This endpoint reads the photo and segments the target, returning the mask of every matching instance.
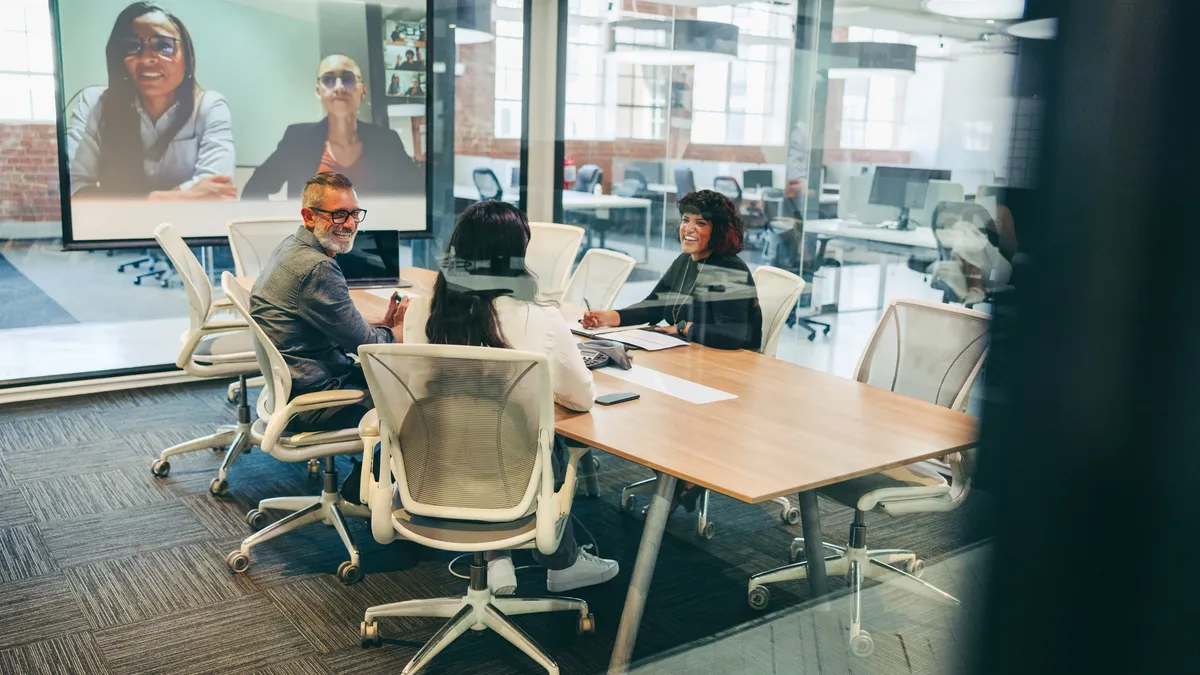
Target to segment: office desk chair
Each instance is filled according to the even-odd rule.
[[[553,471],[554,403],[547,356],[514,350],[448,345],[362,345],[359,352],[376,409],[362,422],[364,461],[362,476],[369,496],[372,534],[380,544],[403,538],[431,548],[474,554],[466,596],[409,600],[367,608],[359,631],[363,647],[380,646],[379,617],[424,617],[449,619],[402,670],[407,674],[417,673],[448,645],[469,630],[494,630],[552,674],[560,673],[556,662],[510,620],[509,615],[565,611],[576,612],[579,633],[594,631],[594,620],[585,601],[572,598],[495,596],[488,586],[485,551],[535,548],[549,556],[560,544],[563,520],[571,517],[578,462],[585,448],[571,448],[563,485],[555,492]],[[373,451],[380,443],[379,480],[374,479]],[[393,477],[400,504],[393,501]]]
[[[565,303],[581,307],[588,306],[594,310],[606,310],[611,309],[623,285],[636,265],[635,259],[622,253],[600,249],[592,249],[587,251],[567,283],[561,299]]]
[[[223,272],[222,287],[247,322],[253,335],[256,360],[268,380],[257,402],[257,420],[253,426],[253,432],[263,451],[283,462],[306,462],[319,458],[323,460],[322,493],[318,496],[279,497],[262,500],[246,514],[246,523],[258,531],[243,540],[240,546],[226,557],[226,564],[233,573],[244,573],[251,563],[250,553],[254,547],[290,531],[315,523],[330,525],[336,530],[350,557],[338,567],[337,576],[345,585],[354,584],[362,578],[358,550],[346,526],[344,516],[369,517],[366,507],[345,502],[340,494],[335,459],[337,455],[362,453],[362,442],[357,428],[315,432],[291,432],[286,429],[293,416],[301,412],[358,404],[366,394],[357,390],[332,390],[309,393],[289,399],[292,385],[290,372],[280,352],[252,318],[250,312],[250,294],[241,287],[231,273]],[[269,526],[264,512],[270,508],[293,511]]]
[[[530,223],[530,240],[526,251],[525,266],[537,277],[540,298],[555,300],[562,296],[575,261],[585,232],[583,228],[575,226],[550,223]]]
[[[602,183],[603,179],[603,170],[595,164],[587,164],[580,167],[577,175],[577,180],[571,189],[578,192],[593,193],[596,186]]]
[[[694,176],[692,169],[683,167],[676,167],[673,172],[676,189],[676,200],[686,195],[696,191]]]
[[[741,187],[736,178],[729,176],[719,176],[714,179],[713,189],[724,195],[732,201],[736,209],[740,212],[743,199],[743,192]]]
[[[188,300],[190,325],[176,363],[177,367],[196,377],[238,377],[240,398],[236,426],[222,427],[217,433],[182,443],[163,450],[151,466],[152,474],[159,477],[168,477],[171,467],[169,458],[175,455],[207,449],[219,450],[228,447],[217,477],[210,482],[210,492],[214,495],[224,495],[228,487],[227,476],[229,468],[236,459],[256,444],[251,429],[246,389],[246,376],[259,374],[259,363],[254,359],[253,340],[246,323],[240,321],[216,320],[213,315],[221,308],[213,306],[213,290],[205,271],[190,249],[171,224],[163,223],[154,230],[154,237],[167,256],[173,261],[183,281]]]
[[[299,228],[304,226],[303,218],[256,218],[232,220],[227,224],[229,242],[234,263],[236,277],[253,278],[260,275],[271,255],[283,240],[296,233]]]
[[[922,271],[930,275],[931,287],[943,291],[943,302],[954,302],[969,307],[982,303],[992,302],[996,293],[1008,290],[1013,268],[1008,256],[1015,252],[1015,242],[1005,242],[1000,227],[989,211],[978,204],[942,202],[933,210],[933,232],[937,245],[937,260]]]
[[[762,315],[762,344],[759,350],[763,355],[775,357],[781,332],[805,285],[801,277],[781,269],[763,265],[752,272]],[[709,518],[709,506],[710,494],[707,489],[697,488],[702,490],[698,499],[696,530],[698,536],[707,540],[714,536],[716,526]],[[629,485],[622,489],[620,501],[623,508],[631,512],[637,508],[637,495],[654,491],[657,479],[653,477]],[[781,507],[780,518],[784,523],[795,524],[799,522],[801,512],[785,496],[772,500]]]
[[[499,200],[503,198],[503,191],[502,186],[494,172],[488,168],[475,168],[472,173],[474,183],[480,195],[481,201],[495,200]]]
[[[852,591],[852,609],[849,642],[853,654],[867,657],[875,648],[869,634],[861,629],[861,592],[864,579],[874,579],[931,599],[956,604],[957,599],[919,579],[924,565],[912,551],[900,549],[867,550],[865,513],[872,512],[893,516],[950,511],[960,505],[970,492],[974,449],[945,457],[952,471],[950,483],[927,461],[857,478],[818,489],[821,494],[856,510],[847,547],[823,544],[836,554],[825,559],[828,575],[849,575]],[[889,305],[860,359],[855,380],[965,412],[969,394],[986,358],[990,315],[959,307],[915,300],[895,300]],[[748,600],[752,609],[765,609],[770,597],[766,584],[807,578],[807,561],[794,562],[803,554],[804,540],[798,537],[792,541],[788,556],[794,563],[749,577]]]

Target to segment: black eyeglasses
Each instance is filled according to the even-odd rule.
[[[331,71],[323,74],[318,80],[326,90],[333,90],[336,86],[337,82],[340,80],[344,88],[351,89],[355,87],[359,81],[357,74],[352,71],[344,71],[337,73]]]
[[[161,57],[171,58],[175,56],[178,50],[179,39],[167,36],[156,35],[145,39],[135,36],[122,38],[121,43],[122,49],[126,58],[140,56],[147,45],[153,53]]]
[[[352,211],[340,210],[332,211],[309,207],[313,211],[328,214],[333,224],[344,224],[352,216],[356,223],[360,223],[364,221],[366,216],[366,210],[360,209],[356,209]]]

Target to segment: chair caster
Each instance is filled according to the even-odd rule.
[[[749,606],[756,611],[763,611],[767,606],[770,599],[770,594],[768,589],[762,585],[749,591],[747,598]]]
[[[788,525],[797,525],[800,521],[800,510],[796,507],[793,506],[781,512],[781,520]]]
[[[169,460],[155,460],[151,467],[152,474],[157,477],[167,477],[169,474],[171,466]]]
[[[873,652],[874,648],[873,638],[865,631],[861,631],[850,639],[850,647],[851,651],[855,656],[863,658],[870,656]]]
[[[815,341],[816,333],[812,333],[808,336],[807,340],[811,342]]]
[[[822,334],[827,336],[831,329],[830,325],[823,328]]]
[[[247,512],[245,519],[247,524],[255,531],[262,529],[267,523],[267,517],[265,513],[257,509],[252,509]]]
[[[789,561],[792,563],[796,563],[806,558],[803,544],[802,542],[793,541],[789,546]]]
[[[705,524],[703,529],[699,532],[699,536],[704,540],[710,540],[714,537],[715,531],[715,523],[709,522]]]
[[[373,622],[369,623],[363,621],[360,625],[360,633],[361,645],[363,649],[381,646],[382,642],[379,632],[377,623]]]
[[[906,563],[906,571],[913,576],[919,578],[923,575],[925,568],[925,564],[923,560],[918,559],[914,559]]]
[[[209,490],[211,495],[220,497],[227,494],[229,485],[225,479],[217,478],[213,478],[209,485]]]
[[[343,584],[349,586],[354,584],[361,580],[363,575],[359,566],[350,561],[343,561],[339,566],[336,574]]]
[[[226,559],[226,563],[232,573],[239,574],[244,573],[250,565],[250,558],[240,550],[235,550],[228,555]]]
[[[628,513],[632,514],[635,512],[637,504],[637,499],[636,495],[628,495],[622,504],[623,509]]]
[[[595,632],[595,624],[594,615],[590,614],[580,616],[578,620],[577,629],[577,635],[591,634]]]

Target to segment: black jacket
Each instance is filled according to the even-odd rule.
[[[397,133],[393,130],[359,120],[357,124],[357,134],[363,146],[362,155],[345,173],[360,195],[399,194],[425,194],[424,170],[411,159]],[[328,117],[319,122],[296,124],[288,127],[276,150],[254,172],[243,191],[242,198],[264,198],[279,191],[286,181],[288,199],[298,199],[307,180],[317,173],[324,153],[329,127]]]
[[[687,340],[715,348],[759,350],[762,339],[762,316],[753,279],[747,264],[735,255],[711,255],[703,261],[703,269],[685,253],[680,255],[670,266],[648,297],[642,301],[618,311],[622,325],[649,324],[653,326],[661,321],[673,326],[680,320],[693,322]]]

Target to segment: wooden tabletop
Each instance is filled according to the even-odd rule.
[[[578,441],[752,504],[972,447],[977,439],[977,424],[973,417],[919,400],[748,351],[726,351],[691,345],[657,352],[633,351],[634,364],[736,395],[734,399],[697,405],[598,371],[594,375],[599,394],[629,391],[640,393],[640,399],[607,407],[598,405],[585,415],[557,408],[555,431]],[[357,289],[351,295],[368,320],[383,313],[387,300]],[[436,272],[406,268],[400,275],[415,284],[412,292],[431,293]]]

